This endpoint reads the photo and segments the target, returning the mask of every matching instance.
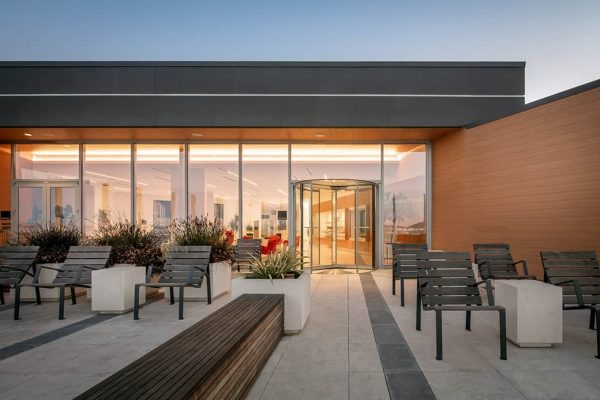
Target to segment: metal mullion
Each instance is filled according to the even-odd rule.
[[[383,207],[383,196],[385,188],[385,144],[380,144],[381,149],[380,174],[380,183],[377,188],[377,204],[373,207],[377,206],[377,214],[376,212],[377,219],[376,224],[378,233],[377,238],[378,243],[376,249],[374,264],[376,269],[380,264],[383,269],[385,262],[385,248],[384,227],[383,220],[384,222]]]
[[[425,215],[426,221],[426,242],[429,249],[431,249],[432,243],[432,219],[431,221],[432,213],[432,153],[433,149],[431,145],[431,141],[426,141],[426,192],[425,199],[427,204],[426,205]]]
[[[83,192],[83,181],[84,167],[83,163],[84,151],[84,146],[82,142],[79,145],[79,203],[79,219],[80,217],[79,225],[80,231],[83,235],[84,229],[84,215]]]
[[[130,198],[131,213],[130,218],[131,216],[131,221],[132,225],[136,225],[136,216],[137,198],[135,173],[136,171],[136,153],[137,149],[135,143],[132,143],[130,149],[130,184],[131,200]]]
[[[183,190],[185,198],[184,201],[184,218],[188,218],[189,214],[189,152],[189,143],[185,143],[184,146],[184,186]]]
[[[238,238],[243,238],[243,233],[245,228],[243,225],[243,182],[242,178],[243,174],[243,157],[242,155],[243,147],[241,143],[238,143],[238,233]]]

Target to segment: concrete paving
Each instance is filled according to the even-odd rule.
[[[313,273],[311,314],[304,330],[298,335],[284,337],[262,371],[247,399],[382,399],[409,398],[419,386],[417,378],[424,376],[437,399],[600,399],[600,360],[595,358],[595,331],[588,329],[588,312],[572,311],[564,313],[564,343],[547,349],[521,349],[509,343],[507,361],[500,361],[496,313],[474,313],[472,332],[464,331],[464,313],[444,314],[444,361],[435,361],[435,324],[433,312],[424,312],[422,332],[415,331],[415,281],[407,281],[406,307],[400,307],[400,296],[391,296],[391,270],[378,270],[372,274],[392,317],[378,310],[369,310],[359,275],[340,273]],[[231,299],[225,295],[208,307],[204,302],[185,302],[185,320],[177,321],[177,308],[161,300],[143,307],[140,321],[133,321],[131,313],[97,321],[66,335],[55,335],[58,330],[94,317],[88,302],[66,306],[66,321],[57,321],[57,304],[28,305],[22,309],[22,321],[12,321],[12,309],[0,310],[0,353],[25,341],[34,345],[0,361],[0,391],[2,399],[26,399],[40,396],[46,399],[72,398],[143,355],[227,303]],[[384,357],[385,370],[377,346],[398,352],[398,346],[407,346],[416,364],[407,369]],[[52,336],[44,341],[36,342],[43,335]],[[398,339],[396,324],[404,338]]]
[[[550,348],[520,348],[508,342],[508,360],[499,360],[498,315],[493,312],[473,312],[472,331],[468,332],[464,329],[465,315],[461,312],[449,312],[444,314],[443,326],[444,334],[444,361],[435,360],[435,312],[422,313],[422,331],[415,330],[415,280],[406,280],[406,307],[400,307],[399,289],[396,296],[392,295],[391,270],[379,270],[372,273],[405,339],[438,400],[469,399],[488,399],[499,400],[506,399],[551,400],[600,399],[600,361],[594,357],[596,349],[596,332],[588,328],[589,311],[568,311],[563,313],[564,322],[563,343],[554,345]]]

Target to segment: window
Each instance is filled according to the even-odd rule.
[[[242,185],[243,213],[243,236],[247,237],[267,239],[266,249],[270,252],[288,240],[287,212],[288,206],[288,145],[243,145],[242,155],[243,165],[242,171],[243,175]]]
[[[238,188],[239,176],[239,145],[215,145],[209,144],[207,145],[189,145],[189,212],[191,216],[207,216],[209,220],[220,219],[229,230],[235,234],[239,231],[239,203]]]
[[[391,243],[426,243],[426,189],[427,185],[426,176],[426,144],[397,144],[384,146],[384,190],[383,197],[384,239],[386,263],[391,263]]]
[[[303,145],[292,145],[291,155],[292,159],[292,169],[291,174],[293,180],[336,179],[344,179],[376,181],[381,180],[381,145],[347,145],[341,144],[325,145],[321,144],[315,145]]]
[[[84,145],[83,162],[84,160],[83,185],[84,228],[86,233],[91,232],[100,224],[120,219],[131,221],[131,146],[126,144],[106,145],[93,145]]]
[[[148,145],[137,145],[135,150],[136,216],[136,224],[143,226],[149,226],[165,228],[176,218],[183,218],[185,214],[185,178],[184,173],[185,159],[184,146],[175,144],[160,145],[150,144]]]
[[[15,168],[15,178],[25,180],[77,180],[79,177],[79,146],[75,144],[66,144],[62,145],[50,144],[25,144],[21,145],[16,145]]]

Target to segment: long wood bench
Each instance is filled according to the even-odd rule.
[[[80,395],[75,399],[243,399],[283,335],[284,295],[270,295],[246,294],[237,298],[152,351]]]

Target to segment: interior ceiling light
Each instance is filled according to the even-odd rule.
[[[201,133],[192,133],[191,136],[196,137],[203,137],[203,134]]]
[[[314,134],[314,137],[319,138],[324,138],[326,135],[324,133],[318,132]]]
[[[28,133],[24,133],[24,136],[31,137],[32,137],[32,134]]]

